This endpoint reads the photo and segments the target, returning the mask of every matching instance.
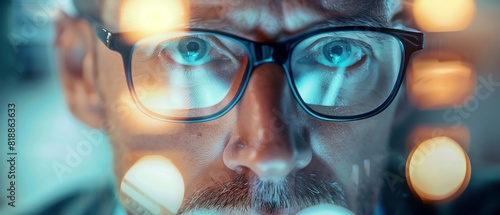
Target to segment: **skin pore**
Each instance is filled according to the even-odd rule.
[[[89,126],[106,130],[113,148],[115,171],[118,182],[137,160],[146,155],[160,155],[171,160],[181,174],[186,190],[180,212],[216,211],[220,214],[290,214],[320,203],[340,204],[357,214],[371,214],[376,203],[383,177],[389,133],[395,112],[395,103],[378,115],[361,121],[338,123],[319,120],[307,114],[294,99],[281,65],[269,63],[258,66],[254,71],[242,99],[231,111],[219,119],[202,123],[169,123],[153,119],[138,110],[129,94],[121,55],[107,48],[96,39],[89,24],[82,20],[74,20],[66,17],[58,22],[59,35],[57,40],[61,61],[60,70],[67,101],[72,112]],[[358,25],[387,26],[398,5],[394,2],[363,0],[355,1],[339,0],[227,1],[223,0],[213,1],[191,0],[190,5],[190,26],[209,29],[215,29],[255,41],[266,42],[276,42],[313,28],[328,26]],[[114,32],[123,31],[118,25],[120,1],[116,0],[103,1],[101,11],[103,25]],[[364,168],[368,161],[369,169]]]

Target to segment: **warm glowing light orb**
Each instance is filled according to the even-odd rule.
[[[407,80],[407,86],[410,102],[419,109],[424,110],[447,108],[461,105],[465,103],[470,96],[474,94],[476,86],[476,74],[472,66],[468,63],[463,61],[449,53],[431,53],[426,55],[417,55],[412,61]]]
[[[425,31],[430,32],[444,32],[464,30],[471,23],[475,13],[475,5],[474,0],[415,0],[413,10],[415,20],[418,26]]]
[[[188,22],[190,16],[189,13],[189,1],[181,0],[126,0],[121,6],[119,18],[119,27],[121,32],[130,32],[126,34],[126,39],[131,42],[140,39],[145,35],[149,35],[157,33],[164,33],[181,27]]]
[[[173,163],[169,160],[161,156],[150,155],[152,156],[146,156],[137,161],[128,171],[122,180],[120,189],[122,194],[122,201],[124,201],[124,206],[129,210],[135,213],[146,210],[153,214],[173,214],[177,213],[181,206],[184,195],[184,183],[181,175]]]
[[[417,146],[410,155],[407,161],[406,170],[407,180],[410,187],[424,202],[435,202],[448,200],[460,194],[468,184],[470,177],[470,163],[467,155],[459,144],[449,137],[442,136],[426,140]]]

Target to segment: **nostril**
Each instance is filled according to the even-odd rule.
[[[232,169],[236,174],[243,175],[248,175],[252,173],[252,170],[249,168],[245,166],[241,165],[238,165],[232,168]]]

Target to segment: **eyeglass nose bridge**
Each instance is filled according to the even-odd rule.
[[[287,62],[287,60],[289,56],[289,47],[287,44],[281,43],[270,44],[258,43],[254,43],[250,48],[250,49],[254,56],[254,67],[258,66],[265,63],[276,63],[282,65]]]

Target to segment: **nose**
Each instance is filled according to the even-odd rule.
[[[262,180],[278,180],[283,179],[292,171],[306,167],[312,159],[312,153],[308,142],[304,136],[307,132],[302,119],[296,118],[289,120],[283,120],[284,116],[299,116],[296,112],[300,109],[293,97],[284,72],[280,65],[272,63],[267,63],[259,66],[254,70],[245,92],[237,107],[237,123],[235,136],[226,146],[223,153],[223,159],[226,166],[235,171],[246,169],[254,173]]]

